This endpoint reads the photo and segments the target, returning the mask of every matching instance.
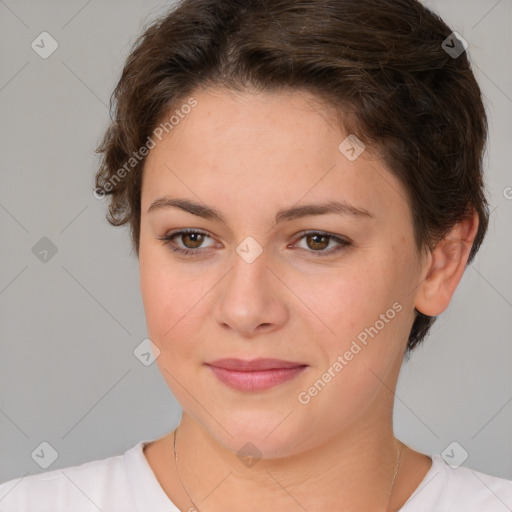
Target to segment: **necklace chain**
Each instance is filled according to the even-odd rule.
[[[173,446],[175,465],[178,477],[181,485],[183,489],[187,495],[193,506],[196,512],[200,512],[199,508],[197,506],[192,499],[185,486],[180,475],[178,467],[178,463],[177,446],[176,435],[178,428],[178,426],[174,431],[174,439]]]
[[[192,499],[183,482],[178,468],[177,442],[176,437],[178,426],[174,431],[174,435],[173,448],[175,464],[177,474],[181,485],[193,506],[196,512],[200,512],[200,510],[197,506]],[[386,512],[388,511],[389,505],[391,501],[391,496],[394,488],[395,482],[399,469],[401,461],[402,450],[400,445],[400,447],[398,450],[397,462],[395,468],[391,484],[391,488],[388,497],[388,502],[386,508]]]

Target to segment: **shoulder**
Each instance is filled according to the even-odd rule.
[[[422,482],[406,503],[399,511],[404,512],[414,511],[419,512],[434,510],[438,512],[504,512],[512,510],[512,480],[489,475],[467,467],[459,467],[455,468],[446,463],[440,455],[434,454],[432,458],[432,466]]]
[[[12,512],[52,512],[68,510],[92,511],[97,512],[99,507],[104,510],[119,510],[120,500],[127,506],[129,502],[129,487],[125,469],[125,454],[92,461],[77,465],[12,479],[0,485],[0,510]],[[130,449],[127,453],[137,448],[138,445]],[[117,506],[112,506],[114,501]]]

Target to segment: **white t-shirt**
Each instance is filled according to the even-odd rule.
[[[78,465],[9,480],[0,486],[0,512],[180,512],[164,492],[154,474],[143,452],[143,447],[153,440],[146,440],[140,442],[123,454]],[[512,510],[512,481],[488,475],[462,466],[456,469],[448,465],[440,455],[434,454],[432,466],[421,483],[399,512],[507,512]]]

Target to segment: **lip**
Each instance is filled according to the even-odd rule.
[[[303,363],[274,359],[268,359],[264,358],[249,360],[245,360],[230,358],[216,360],[206,364],[212,371],[220,381],[232,388],[242,391],[249,392],[263,391],[288,381],[294,378],[309,366]]]
[[[246,360],[234,358],[223,358],[205,364],[213,367],[222,368],[227,370],[244,371],[258,371],[280,369],[288,369],[306,365],[304,363],[288,361],[279,359],[261,358],[249,360]]]

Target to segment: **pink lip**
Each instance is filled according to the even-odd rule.
[[[274,359],[256,359],[248,361],[230,358],[228,359],[222,359],[206,363],[211,369],[220,381],[233,388],[242,391],[260,391],[265,390],[292,379],[305,369],[307,365],[300,363]]]

